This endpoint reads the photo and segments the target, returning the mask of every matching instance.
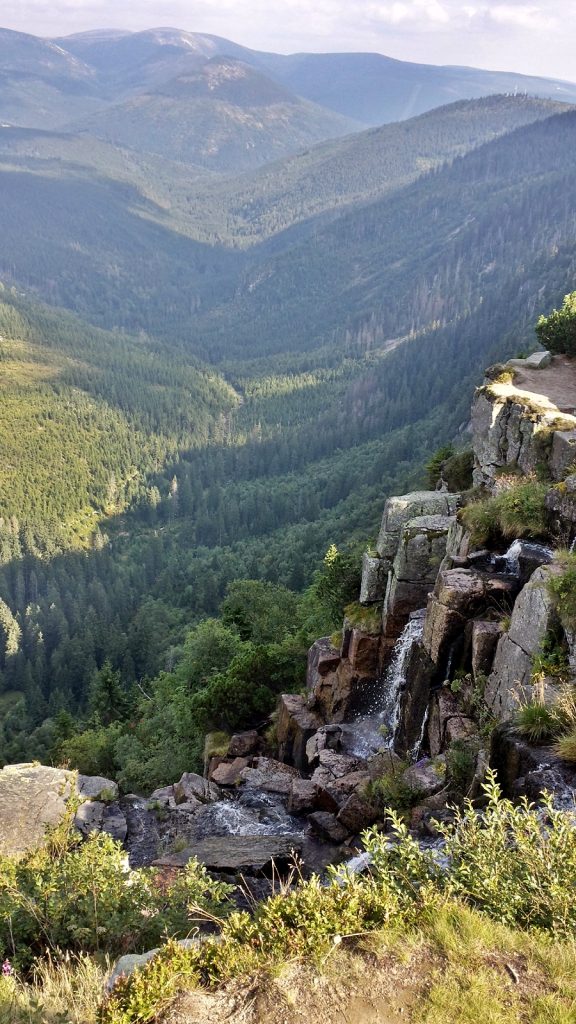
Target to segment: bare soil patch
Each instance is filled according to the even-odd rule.
[[[521,369],[515,368],[514,379],[514,386],[521,390],[528,391],[545,396],[562,412],[572,414],[576,413],[576,360],[561,355],[553,356],[550,366],[544,369]]]

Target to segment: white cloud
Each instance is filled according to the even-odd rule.
[[[374,21],[394,25],[400,25],[404,23],[416,23],[426,21],[445,24],[450,21],[450,15],[445,6],[435,0],[395,0],[395,2],[387,3],[371,3],[366,5],[363,10],[363,15]]]
[[[487,11],[489,18],[498,25],[510,25],[531,30],[545,30],[556,26],[556,18],[546,13],[542,8],[537,6],[502,4],[493,7]]]

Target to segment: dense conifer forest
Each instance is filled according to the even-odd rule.
[[[533,320],[559,300],[574,282],[576,114],[565,106],[523,97],[494,97],[463,103],[317,147],[246,175],[218,176],[85,136],[12,128],[0,135],[0,173],[3,191],[0,314],[1,438],[4,457],[0,478],[0,758],[5,762],[40,758],[118,777],[125,789],[149,788],[201,759],[205,732],[240,727],[268,716],[277,691],[301,687],[306,648],[315,637],[334,628],[356,585],[360,551],[376,532],[383,497],[424,483],[423,465],[448,441],[464,448],[470,396],[486,365],[534,343]],[[181,765],[172,764],[175,736]]]

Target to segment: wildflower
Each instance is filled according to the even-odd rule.
[[[2,965],[2,976],[9,976],[13,974],[13,969],[11,964],[9,960],[5,959]]]

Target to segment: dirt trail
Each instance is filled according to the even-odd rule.
[[[363,959],[356,958],[347,964],[348,970],[318,974],[301,966],[288,967],[276,978],[254,979],[248,984],[230,984],[214,993],[194,991],[182,996],[172,1008],[162,1024],[312,1024],[407,1024],[428,980],[425,968],[420,975],[413,961],[409,968],[390,958],[371,957]]]

